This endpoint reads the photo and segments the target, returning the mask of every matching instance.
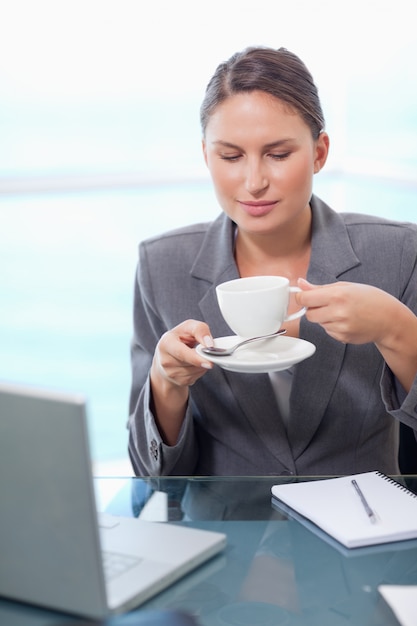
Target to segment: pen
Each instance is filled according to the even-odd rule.
[[[351,482],[356,491],[369,518],[372,523],[376,523],[376,517],[375,513],[369,504],[355,479],[354,478]]]

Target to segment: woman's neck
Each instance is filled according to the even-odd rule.
[[[235,246],[235,259],[241,276],[247,276],[265,274],[287,276],[292,283],[299,277],[306,277],[310,258],[311,244],[311,214],[309,219],[289,230],[266,234],[254,234],[237,230]]]

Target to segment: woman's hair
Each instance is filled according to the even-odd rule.
[[[290,108],[297,111],[310,128],[314,139],[317,139],[320,133],[324,128],[325,122],[316,86],[308,69],[298,57],[284,48],[275,49],[264,47],[251,47],[233,55],[229,60],[219,65],[207,86],[204,99],[200,111],[200,118],[202,130],[204,135],[210,117],[218,106],[230,96],[240,93],[262,91],[288,104]]]

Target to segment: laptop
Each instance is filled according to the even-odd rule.
[[[97,513],[88,436],[85,397],[18,385],[0,383],[0,596],[85,617],[98,619],[138,606],[222,550],[227,542],[223,533],[177,525]]]

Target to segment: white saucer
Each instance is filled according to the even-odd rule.
[[[279,336],[240,347],[233,355],[220,357],[208,355],[202,352],[202,346],[198,345],[195,350],[202,357],[218,365],[226,370],[247,373],[264,373],[284,370],[313,355],[316,349],[315,345],[305,340],[284,336]],[[239,342],[241,337],[234,335],[214,339],[214,345],[220,347],[229,347]]]

